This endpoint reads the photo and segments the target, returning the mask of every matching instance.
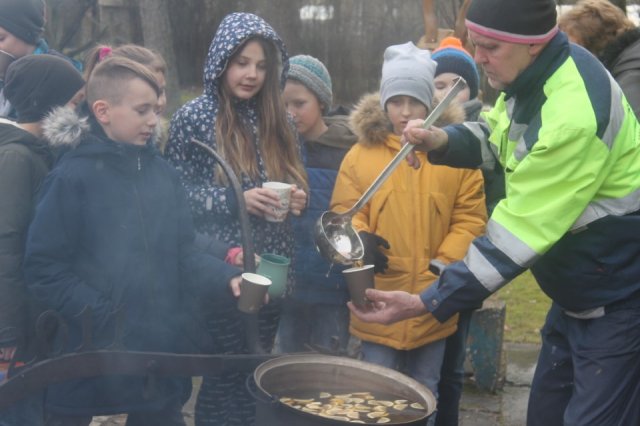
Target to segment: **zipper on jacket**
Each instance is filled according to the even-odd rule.
[[[138,206],[137,210],[140,222],[140,226],[142,231],[145,253],[145,262],[147,271],[147,275],[149,280],[148,286],[150,291],[150,296],[152,304],[155,305],[157,301],[156,296],[156,291],[155,280],[153,279],[152,270],[149,258],[150,254],[148,238],[147,233],[147,229],[142,211],[142,204],[139,193],[138,188],[137,182],[133,184],[136,201]],[[138,162],[140,165],[140,158],[138,155]]]
[[[422,254],[422,248],[424,244],[414,233],[413,238],[414,252],[412,270],[410,275],[410,279],[412,284],[411,289],[411,294],[416,294],[416,288],[419,277],[418,271],[420,266],[418,260]],[[413,215],[413,223],[418,224],[417,228],[419,229],[421,224],[420,217],[424,213],[422,210],[423,204],[418,201],[422,194],[420,192],[414,196],[410,197],[412,202],[411,210]],[[414,186],[415,180],[418,180],[417,175],[411,168],[407,168],[405,177],[404,178],[409,187],[415,187],[420,188],[420,184]],[[408,341],[410,334],[410,326],[408,321],[405,325],[403,341]],[[424,239],[429,235],[428,231],[422,230],[422,235]]]

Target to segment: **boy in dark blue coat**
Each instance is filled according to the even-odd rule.
[[[93,344],[102,349],[113,341],[115,319],[112,313],[120,308],[123,318],[123,343],[127,350],[178,353],[192,351],[186,336],[196,323],[186,321],[186,300],[192,300],[194,295],[215,310],[214,303],[231,303],[230,286],[237,291],[240,279],[238,269],[196,250],[190,211],[177,173],[161,157],[151,141],[158,121],[155,111],[160,90],[154,76],[147,68],[128,59],[115,57],[104,60],[93,71],[86,86],[89,117],[81,118],[67,108],[57,111],[45,125],[45,135],[53,145],[66,145],[65,153],[45,181],[28,236],[25,261],[25,274],[29,289],[37,300],[58,311],[69,324],[69,338],[64,347],[70,353],[83,341],[77,315],[87,306],[93,310]],[[191,381],[177,378],[156,379],[154,389],[145,389],[145,377],[108,376],[66,382],[50,386],[45,399],[49,425],[88,425],[93,415],[129,413],[127,425],[185,425],[181,413],[183,397]]]
[[[291,58],[289,71],[283,95],[287,110],[294,120],[300,137],[301,149],[308,178],[310,193],[307,209],[298,217],[292,218],[295,243],[293,271],[295,286],[285,301],[278,332],[279,349],[284,352],[306,351],[308,344],[332,348],[336,342],[338,350],[346,351],[349,340],[349,312],[346,306],[349,295],[341,272],[344,268],[338,265],[334,267],[317,252],[313,238],[313,226],[322,213],[328,209],[339,167],[346,153],[357,140],[350,128],[347,115],[330,115],[333,97],[331,77],[325,65],[318,59],[308,55],[298,55]]]

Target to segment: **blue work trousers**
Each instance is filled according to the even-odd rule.
[[[640,292],[632,297],[605,307],[605,315],[592,319],[580,319],[570,316],[554,303],[550,309],[542,333],[542,347],[532,384],[527,415],[527,426],[614,426],[640,425]]]
[[[456,332],[446,338],[444,357],[442,365],[438,387],[438,411],[435,426],[458,426],[459,420],[459,406],[463,388],[465,371],[464,370],[464,364],[466,356],[466,344],[470,326],[473,310],[459,312],[459,317]]]

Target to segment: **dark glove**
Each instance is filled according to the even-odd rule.
[[[364,231],[360,231],[359,235],[363,243],[364,251],[364,256],[363,258],[364,264],[374,264],[374,273],[383,273],[388,267],[388,257],[382,253],[379,247],[380,246],[390,250],[390,244],[383,238],[375,234]]]

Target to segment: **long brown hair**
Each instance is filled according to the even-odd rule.
[[[263,86],[256,96],[259,122],[258,137],[258,144],[268,179],[270,180],[294,183],[308,191],[307,176],[300,158],[296,139],[289,123],[280,88],[280,54],[273,43],[260,37],[253,37],[248,39],[238,47],[228,63],[232,61],[250,41],[258,41],[264,50],[267,69]],[[254,181],[260,180],[257,155],[247,123],[243,123],[236,113],[233,105],[234,99],[224,84],[219,84],[218,90],[219,98],[219,109],[216,119],[215,128],[216,146],[221,156],[228,162],[237,175],[244,173]],[[224,173],[216,173],[218,182],[226,182]],[[220,78],[224,79],[224,72]]]

